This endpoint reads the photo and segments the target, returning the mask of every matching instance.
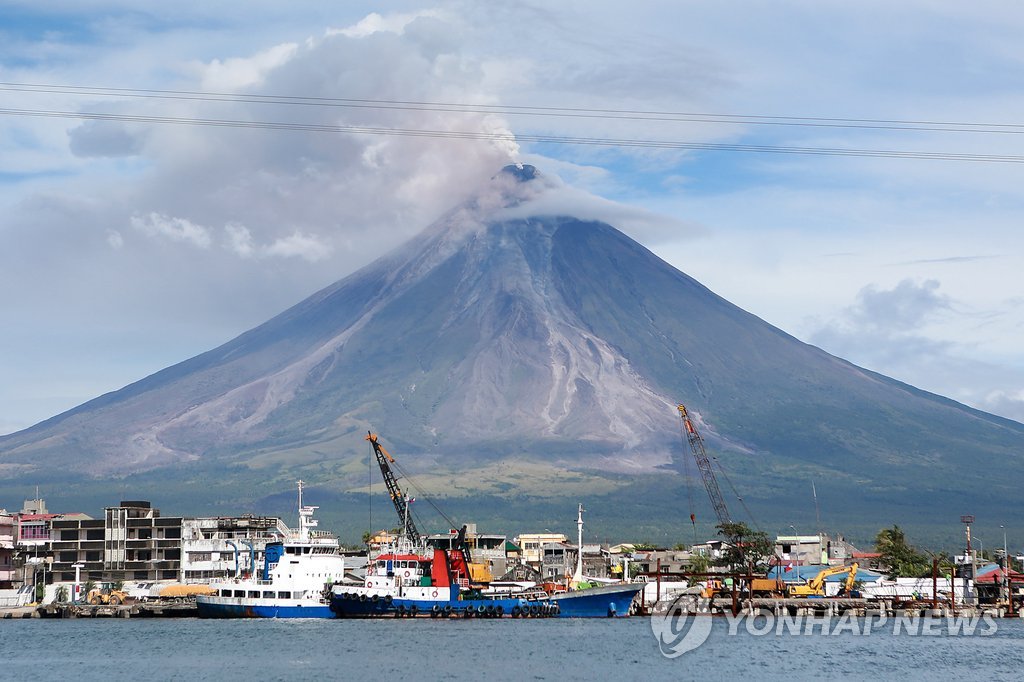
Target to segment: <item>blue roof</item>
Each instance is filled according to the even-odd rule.
[[[767,574],[767,578],[780,579],[786,582],[792,582],[803,583],[815,577],[828,566],[803,565],[792,567],[790,571],[785,571],[785,566],[774,566]],[[864,582],[875,582],[881,578],[881,574],[859,566],[854,579]],[[847,573],[838,573],[825,578],[826,582],[841,582],[847,579]]]

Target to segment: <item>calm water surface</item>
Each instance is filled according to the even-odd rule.
[[[322,621],[150,619],[0,620],[0,680],[24,680],[285,680],[400,679],[421,680],[556,680],[783,679],[788,680],[929,678],[1024,679],[1024,621],[999,620],[997,634],[987,637],[911,636],[874,633],[870,636],[774,635],[728,635],[725,620],[715,619],[711,635],[702,647],[671,660],[661,656],[647,618],[621,620],[439,621],[428,620]]]

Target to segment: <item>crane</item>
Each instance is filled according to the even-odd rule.
[[[380,444],[376,435],[368,431],[368,435],[364,438],[371,443],[393,504],[403,526],[405,534],[413,543],[418,544],[421,540],[421,536],[410,513],[409,502],[400,488],[390,466],[395,460]]]
[[[709,458],[706,453],[702,439],[693,424],[684,405],[680,404],[677,407],[681,417],[686,437],[701,474],[703,481],[720,525],[726,525],[732,522]],[[691,512],[691,522],[695,522],[694,516]]]

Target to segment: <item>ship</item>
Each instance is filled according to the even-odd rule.
[[[312,518],[317,506],[304,506],[302,500],[302,481],[298,481],[298,530],[282,541],[267,543],[262,568],[258,575],[239,577],[212,582],[213,594],[196,596],[196,604],[200,618],[332,618],[336,615],[331,611],[329,586],[345,579],[346,564],[337,538],[328,533],[313,530],[318,522]]]
[[[557,616],[559,606],[547,599],[547,593],[540,589],[507,591],[489,590],[484,586],[471,584],[465,537],[466,527],[462,526],[453,549],[428,548],[425,543],[416,544],[406,535],[382,551],[369,563],[364,585],[338,584],[333,586],[330,607],[338,618],[417,617],[448,618],[536,618]]]

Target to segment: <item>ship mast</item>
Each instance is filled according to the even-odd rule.
[[[578,505],[578,517],[577,521],[578,533],[578,543],[577,564],[575,572],[572,579],[574,585],[581,583],[583,580],[583,545],[582,541],[583,523],[582,514],[584,510],[582,504]]]

